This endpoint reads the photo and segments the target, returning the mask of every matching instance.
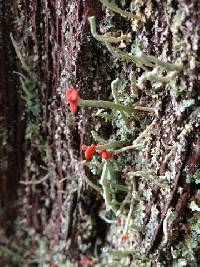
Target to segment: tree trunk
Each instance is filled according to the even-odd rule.
[[[199,237],[196,228],[198,224],[200,149],[199,122],[200,115],[199,104],[199,23],[200,5],[198,0],[188,1],[142,1],[135,7],[141,14],[139,21],[128,19],[111,11],[106,11],[99,1],[85,0],[20,0],[7,0],[0,4],[0,22],[1,36],[0,40],[1,88],[0,97],[1,101],[0,118],[1,131],[0,202],[0,257],[5,266],[46,266],[54,261],[60,266],[65,263],[87,263],[88,258],[95,257],[95,261],[101,262],[100,251],[104,246],[114,249],[118,254],[133,250],[132,244],[136,242],[135,252],[117,259],[109,254],[113,261],[110,266],[117,264],[124,266],[198,266]],[[120,236],[124,225],[107,224],[100,214],[105,208],[105,202],[100,193],[95,191],[87,185],[83,177],[86,173],[90,180],[99,185],[100,174],[83,167],[84,154],[80,150],[81,144],[91,145],[94,141],[91,131],[96,131],[101,138],[120,141],[125,140],[129,146],[150,125],[154,120],[154,128],[144,141],[145,148],[127,152],[114,156],[117,166],[117,181],[124,185],[130,182],[128,172],[150,170],[155,173],[154,180],[142,180],[140,174],[136,179],[136,186],[139,198],[136,202],[131,219],[136,223],[142,220],[142,228],[136,235],[134,229],[129,229],[130,244],[121,243]],[[183,70],[165,84],[155,78],[140,84],[141,77],[144,73],[140,66],[126,60],[118,60],[110,54],[103,42],[99,42],[91,35],[87,16],[95,16],[99,32],[119,36],[121,30],[127,35],[131,33],[132,43],[121,44],[121,51],[134,53],[140,48],[147,55],[153,55],[163,62],[174,62],[178,59],[183,65]],[[113,113],[106,109],[107,117],[112,116],[112,121],[94,115],[95,109],[79,107],[77,113],[71,113],[65,99],[65,89],[70,88],[77,88],[82,99],[113,101],[111,95],[111,81],[120,77],[121,85],[118,92],[125,103],[156,108],[155,114],[136,111],[128,126],[119,120],[119,113]],[[134,12],[133,1],[116,1],[114,1],[122,9]],[[162,189],[155,179],[161,180],[168,183],[170,190]],[[45,256],[38,259],[41,243],[46,247]],[[130,75],[134,71],[138,85],[134,87],[130,80]],[[116,193],[119,202],[126,196],[122,193]],[[168,75],[168,69],[155,75]],[[125,214],[129,209],[129,202],[125,207]],[[112,214],[111,221],[116,219]],[[31,250],[26,252],[27,245]]]

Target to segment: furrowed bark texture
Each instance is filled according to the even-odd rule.
[[[0,123],[1,133],[0,140],[1,144],[0,155],[0,205],[1,209],[0,222],[1,227],[4,227],[5,232],[10,232],[12,229],[12,221],[15,217],[17,208],[16,204],[17,190],[17,185],[21,172],[22,151],[23,137],[23,125],[20,120],[21,112],[22,108],[20,104],[20,97],[17,89],[18,81],[17,77],[13,72],[17,69],[16,56],[10,37],[10,33],[14,28],[16,12],[14,2],[12,1],[0,1],[0,30],[1,34],[0,45],[0,104]]]

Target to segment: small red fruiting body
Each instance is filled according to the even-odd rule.
[[[77,101],[79,97],[78,91],[77,90],[73,88],[70,88],[66,90],[66,99],[69,103],[70,101],[70,110],[72,111],[76,111],[77,109]]]
[[[85,144],[82,144],[81,146],[81,150],[84,151],[86,151],[87,147]]]
[[[112,153],[106,150],[102,153],[102,158],[107,159],[111,158],[113,155]]]
[[[91,146],[87,147],[87,149],[85,151],[85,159],[87,160],[91,160],[94,154],[96,149],[96,145],[92,144]]]
[[[78,92],[76,89],[72,88],[71,89],[67,89],[66,92],[66,100],[69,102],[76,102],[77,101],[79,97]]]
[[[129,239],[128,234],[125,234],[121,236],[121,239],[127,241]]]
[[[117,224],[121,224],[122,223],[122,219],[118,217],[117,219],[116,217],[116,222]]]
[[[70,104],[70,111],[76,111],[77,109],[77,104],[72,102]]]
[[[97,152],[102,155],[102,158],[107,159],[111,158],[113,155],[113,154],[105,149],[101,149],[103,150],[98,150]],[[100,143],[98,144],[96,145],[98,146],[102,146],[105,144]]]
[[[52,267],[58,267],[53,263],[49,266]]]
[[[80,265],[88,265],[93,266],[96,262],[96,261],[88,259],[87,257],[83,257],[79,262]]]
[[[102,146],[104,145],[100,143],[100,144],[95,145],[95,144],[90,145],[92,146],[87,147],[86,145],[82,144],[81,146],[81,150],[84,151],[85,151],[85,159],[87,160],[91,160],[96,150],[97,145],[98,146]],[[102,155],[102,158],[107,159],[111,158],[112,156],[113,158],[113,154],[105,149],[101,149],[103,150],[97,150],[98,153]]]

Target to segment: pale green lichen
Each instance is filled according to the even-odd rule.
[[[195,104],[195,100],[194,99],[190,99],[186,100],[186,99],[182,101],[179,105],[180,111],[183,112],[188,108]]]
[[[157,185],[162,188],[167,189],[171,188],[170,187],[165,180],[162,179],[162,177],[157,176],[154,171],[150,170],[144,170],[140,171],[133,171],[128,173],[128,175],[130,178],[139,177],[143,180],[146,180],[151,182]]]
[[[96,21],[94,16],[90,17],[89,16],[88,20],[90,24],[90,26],[91,32],[94,38],[99,41],[114,43],[118,43],[124,41],[129,42],[131,41],[131,37],[126,35],[122,35],[118,37],[111,36],[99,35],[96,30]]]
[[[122,16],[127,17],[133,19],[138,19],[142,16],[138,14],[136,15],[133,14],[124,10],[123,10],[111,2],[110,2],[107,0],[99,0],[102,4],[111,10],[121,15]]]
[[[192,175],[187,175],[186,178],[186,183],[193,183],[200,184],[200,169],[197,169],[195,173]]]
[[[96,32],[96,28],[95,17],[89,17],[88,20],[89,20],[91,32],[94,38],[95,38],[99,41],[104,41],[108,49],[112,54],[120,59],[126,60],[127,61],[131,61],[135,63],[140,67],[146,71],[148,69],[144,66],[150,67],[154,67],[158,66],[163,69],[167,71],[173,72],[176,71],[177,73],[181,71],[183,67],[182,63],[173,64],[160,60],[156,57],[151,55],[147,55],[145,54],[141,51],[139,51],[134,55],[124,52],[119,49],[115,47],[112,47],[110,43],[112,42],[116,42],[116,39],[111,40],[113,39],[108,40],[108,37],[103,37],[97,34]]]
[[[135,105],[131,107],[132,106],[126,106],[119,104],[114,103],[112,102],[100,100],[84,100],[79,98],[77,102],[78,105],[82,107],[92,107],[108,109],[112,109],[117,111],[124,112],[131,114],[136,110],[138,110],[146,112],[153,112],[156,111],[152,108],[139,106]]]

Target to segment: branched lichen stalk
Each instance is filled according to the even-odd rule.
[[[128,190],[128,186],[114,183],[112,183],[112,188],[118,190],[118,191],[122,191],[127,192]]]
[[[46,175],[42,178],[39,180],[24,181],[20,180],[22,181],[19,181],[20,184],[27,185],[36,185],[40,184],[50,178],[50,175],[48,174]]]
[[[183,66],[181,63],[177,64],[170,63],[160,60],[156,57],[155,56],[147,55],[142,52],[138,52],[137,54],[133,55],[130,54],[126,52],[121,51],[119,48],[111,46],[112,45],[108,42],[105,42],[108,49],[113,55],[120,59],[124,59],[124,60],[133,62],[146,71],[148,71],[148,70],[144,65],[148,67],[154,67],[158,66],[163,69],[167,71],[174,71],[179,72],[182,70]]]
[[[128,175],[133,178],[133,177],[137,177],[137,176],[141,177],[141,179],[150,181],[162,188],[167,189],[169,189],[170,188],[168,184],[164,181],[162,181],[161,182],[160,177],[157,176],[154,171],[150,170],[143,170],[139,171],[129,172]]]
[[[107,179],[108,177],[108,166],[106,161],[104,164],[102,173],[101,178],[99,182],[101,184],[103,191],[103,195],[105,202],[107,210],[112,210],[116,215],[117,210],[115,206],[112,201],[111,194]]]
[[[122,16],[127,17],[133,19],[139,19],[140,17],[140,15],[135,15],[130,12],[126,11],[123,10],[114,4],[110,2],[107,0],[99,0],[105,7],[121,15]]]
[[[141,68],[146,71],[148,71],[148,69],[144,66],[150,67],[154,67],[154,65],[150,62],[146,60],[141,57],[135,56],[137,55],[132,55],[128,53],[123,51],[120,49],[116,47],[111,45],[109,42],[105,42],[106,46],[111,53],[111,54],[119,59],[123,59],[124,60],[133,62]]]
[[[163,60],[160,60],[156,57],[151,55],[147,55],[142,52],[140,52],[139,55],[140,56],[146,60],[155,64],[168,71],[175,71],[180,72],[183,68],[183,64],[181,63],[177,64],[161,61]]]
[[[154,71],[146,72],[139,78],[138,82],[138,86],[148,80],[157,82],[166,83],[170,81],[177,75],[177,71],[171,71],[165,76],[163,76],[158,73],[158,70],[159,69],[155,68],[152,70]]]
[[[141,51],[133,55],[126,52],[122,51],[118,48],[111,45],[111,43],[117,43],[123,40],[130,41],[130,38],[126,36],[116,37],[99,35],[96,30],[96,24],[95,17],[93,16],[88,18],[90,24],[91,32],[93,36],[96,40],[105,42],[106,46],[111,53],[116,57],[119,59],[124,59],[124,60],[133,62],[148,73],[148,69],[145,67],[149,67],[154,68],[158,66],[164,70],[167,71],[179,73],[183,68],[183,64],[181,63],[171,63],[163,61],[154,56],[150,55],[147,55]],[[162,77],[158,77],[160,80],[166,82],[167,78]],[[154,79],[154,76],[149,76],[153,79]]]
[[[155,112],[155,109],[153,108],[137,106],[129,107],[131,106],[126,106],[119,104],[113,103],[113,102],[98,100],[88,100],[78,99],[77,104],[83,107],[94,107],[98,108],[111,109],[115,110],[129,113],[133,113],[136,109],[137,110],[148,112]]]
[[[93,183],[87,176],[83,174],[83,177],[88,185],[90,186],[102,195],[103,195],[103,189],[102,191],[101,187],[98,186]]]
[[[118,43],[122,41],[130,42],[131,40],[132,39],[128,36],[124,35],[118,36],[120,37],[107,36],[98,34],[96,30],[96,23],[95,16],[91,16],[93,17],[89,17],[88,19],[90,26],[91,32],[93,36],[96,40],[106,42],[106,41],[112,43]]]
[[[136,197],[136,183],[134,178],[133,176],[132,189],[132,194],[130,206],[129,212],[127,217],[125,225],[123,234],[127,234],[129,225],[130,224],[131,216],[132,216],[135,203]]]

